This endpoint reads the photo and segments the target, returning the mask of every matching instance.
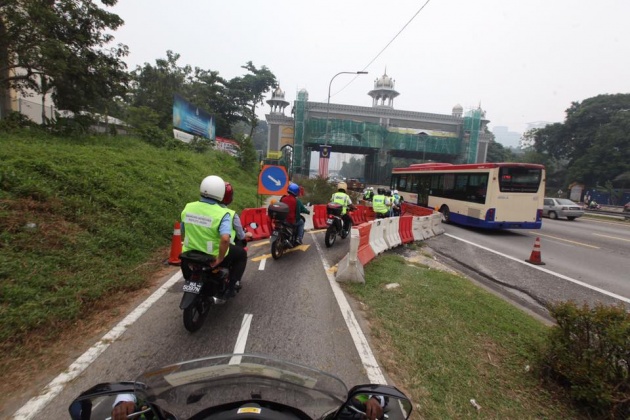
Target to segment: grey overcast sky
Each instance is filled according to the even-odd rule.
[[[368,70],[370,74],[362,76],[339,75],[333,82],[331,102],[364,106],[372,106],[367,93],[386,68],[401,95],[394,102],[395,109],[448,114],[457,102],[466,110],[481,104],[492,126],[508,126],[511,131],[523,132],[530,121],[562,121],[570,104],[600,94],[630,92],[630,0],[431,0],[382,55],[366,68],[370,62],[422,6],[426,0],[373,1],[369,0],[304,1],[294,0],[238,0],[222,1],[200,0],[120,0],[112,10],[124,19],[126,25],[114,33],[116,40],[129,46],[131,52],[127,60],[130,68],[165,57],[167,49],[182,54],[178,64],[215,70],[228,79],[246,73],[240,66],[251,60],[257,66],[266,65],[276,76],[289,101],[294,101],[298,89],[307,88],[310,100],[326,102],[330,78],[340,71]],[[270,111],[266,104],[259,115]]]

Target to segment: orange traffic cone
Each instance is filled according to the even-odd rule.
[[[534,246],[529,259],[525,260],[528,262],[532,264],[539,265],[545,265],[545,263],[541,261],[540,240],[538,236],[535,241]]]
[[[182,251],[182,244],[181,235],[180,222],[175,222],[170,254],[168,262],[171,265],[175,265],[179,266],[181,263],[179,256]]]

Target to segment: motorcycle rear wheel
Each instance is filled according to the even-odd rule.
[[[195,332],[201,328],[209,311],[210,303],[208,299],[204,297],[200,297],[195,303],[184,309],[183,314],[183,320],[185,328],[190,332]]]
[[[335,242],[337,234],[337,229],[333,226],[329,226],[325,234],[325,244],[328,248],[332,246]]]
[[[284,248],[282,243],[282,239],[283,238],[279,237],[271,244],[271,254],[273,258],[274,259],[278,259],[282,256],[284,252]]]

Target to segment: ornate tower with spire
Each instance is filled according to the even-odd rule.
[[[285,92],[278,86],[273,93],[271,99],[266,101],[270,105],[271,109],[271,114],[279,114],[284,115],[284,110],[289,104],[289,102],[285,100]]]
[[[381,107],[393,109],[393,99],[400,94],[395,89],[395,81],[388,76],[385,69],[384,75],[374,81],[374,89],[367,94],[373,98],[373,107]]]

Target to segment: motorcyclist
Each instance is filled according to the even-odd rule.
[[[226,188],[226,183],[218,176],[212,175],[203,179],[200,186],[201,197],[199,201],[187,203],[181,215],[181,231],[184,239],[182,252],[193,251],[199,251],[215,258],[210,267],[225,267],[230,269],[230,281],[228,289],[224,297],[233,297],[236,293],[236,285],[240,286],[241,279],[246,267],[247,261],[246,251],[242,248],[230,243],[233,226],[232,217],[233,212],[220,204],[223,203],[231,203],[233,190]],[[183,263],[182,271],[185,278],[189,277],[187,266]]]
[[[372,201],[373,205],[373,210],[375,213],[377,218],[384,218],[388,217],[389,211],[389,207],[390,203],[388,198],[385,195],[385,189],[379,187],[377,190],[377,194],[374,196]]]
[[[346,182],[341,181],[337,184],[338,191],[332,195],[330,201],[333,203],[342,205],[342,210],[343,230],[347,233],[350,227],[352,222],[350,217],[347,212],[349,207],[352,209],[354,207],[351,199],[346,192],[347,186]]]
[[[288,205],[289,211],[287,216],[286,223],[291,224],[294,228],[296,232],[296,244],[301,246],[304,234],[304,221],[300,215],[303,213],[306,214],[310,214],[309,210],[305,207],[299,198],[297,198],[300,192],[300,188],[296,183],[291,182],[288,187],[288,194],[281,197],[280,201]]]
[[[401,206],[402,198],[399,193],[395,188],[392,192],[392,198],[391,196],[392,204],[392,215],[395,216],[400,216],[401,212]]]
[[[229,182],[225,182],[226,193],[225,193],[224,198],[220,203],[221,206],[227,209],[232,217],[231,243],[241,246],[250,238],[253,236],[251,232],[246,232],[243,227],[239,216],[236,212],[228,208],[231,203],[233,199],[233,188]]]

